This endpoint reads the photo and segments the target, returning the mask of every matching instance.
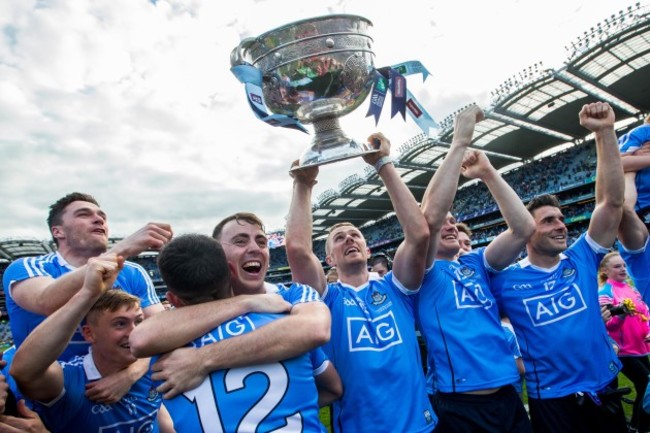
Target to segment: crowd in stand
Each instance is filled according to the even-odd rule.
[[[595,140],[501,176],[482,151],[469,148],[476,123],[483,120],[483,111],[472,105],[457,115],[452,145],[418,205],[390,158],[390,140],[378,133],[367,139],[379,152],[362,157],[377,172],[390,195],[396,214],[362,230],[349,223],[336,224],[318,243],[312,240],[311,194],[318,175],[317,166],[291,172],[294,190],[287,225],[285,248],[270,249],[262,221],[252,213],[236,213],[219,222],[211,235],[174,235],[169,224],[152,222],[109,248],[106,213],[90,194],[71,193],[52,204],[47,222],[58,251],[44,256],[15,260],[3,273],[14,348],[5,352],[0,387],[0,427],[36,432],[103,431],[195,432],[200,431],[323,431],[318,407],[330,406],[333,432],[605,432],[650,431],[650,421],[642,402],[650,373],[650,309],[650,254],[648,230],[627,194],[647,192],[638,165],[630,169],[629,160],[650,154],[650,145],[622,158],[614,130],[614,111],[607,103],[586,104],[579,113],[579,124],[594,133]],[[638,388],[632,420],[626,421],[615,386],[620,371]],[[292,279],[285,286],[268,283],[268,268],[290,266]],[[480,188],[456,191],[460,175],[480,181]],[[164,308],[153,284],[162,280],[171,309]],[[426,345],[426,378],[423,370],[416,328]],[[517,385],[524,376],[529,407],[525,408]],[[139,254],[159,250],[157,262]],[[457,217],[473,225],[474,233],[458,224]],[[606,255],[619,239],[618,253]],[[369,250],[393,253],[370,257]],[[624,170],[636,173],[636,179],[624,176]]]

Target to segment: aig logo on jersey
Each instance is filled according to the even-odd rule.
[[[471,308],[484,308],[488,309],[492,307],[493,304],[491,299],[486,296],[482,288],[479,284],[475,284],[471,283],[463,284],[453,281],[456,306],[458,309]]]
[[[524,300],[524,304],[534,326],[542,326],[565,319],[586,309],[586,305],[580,289],[575,283],[559,291],[540,296],[530,298]]]
[[[348,317],[348,328],[349,348],[350,352],[359,351],[382,351],[403,342],[392,311],[388,313],[370,320],[364,317]]]

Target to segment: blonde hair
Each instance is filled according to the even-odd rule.
[[[600,263],[598,270],[598,279],[599,285],[603,285],[608,279],[607,274],[607,267],[611,258],[617,256],[621,255],[616,251],[611,251],[604,256]]]
[[[140,307],[140,299],[120,289],[110,289],[101,295],[86,315],[86,322],[96,323],[97,316],[105,311],[114,312],[126,305],[128,310]]]
[[[330,242],[332,234],[334,230],[340,227],[349,226],[355,228],[357,227],[353,224],[349,222],[341,222],[333,225],[329,228],[328,233],[328,234],[325,245],[326,255],[329,255],[331,249],[330,246]]]

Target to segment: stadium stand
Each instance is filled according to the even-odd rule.
[[[650,6],[636,3],[598,23],[566,46],[567,57],[563,65],[557,69],[547,68],[540,62],[513,75],[492,91],[492,102],[485,110],[487,119],[478,125],[472,147],[484,150],[495,167],[504,173],[504,177],[525,201],[540,193],[554,193],[560,198],[571,238],[575,238],[586,227],[594,201],[595,150],[593,141],[576,119],[582,105],[600,100],[608,102],[615,110],[619,135],[640,124],[650,110],[650,24]],[[361,174],[354,174],[343,180],[338,188],[324,191],[313,206],[314,251],[324,264],[324,238],[328,227],[338,222],[351,221],[361,228],[372,251],[393,252],[403,237],[382,183],[371,168]],[[426,186],[440,164],[453,137],[454,112],[443,120],[437,136],[416,135],[399,147],[396,167],[417,199],[421,200]],[[458,219],[468,224],[474,232],[474,247],[484,245],[505,228],[503,221],[484,185],[461,180],[453,209]],[[33,239],[0,239],[0,277],[10,260],[20,257],[43,254],[55,250],[52,242]],[[291,278],[283,245],[271,250],[269,280],[273,282],[289,282]],[[156,254],[146,253],[130,259],[142,265],[150,273],[159,295],[164,295],[165,289],[156,266]],[[0,308],[4,309],[4,296],[0,293]]]

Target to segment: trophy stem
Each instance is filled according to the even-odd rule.
[[[313,124],[315,131],[315,135],[311,141],[310,146],[301,156],[297,169],[318,165],[323,165],[355,157],[361,156],[367,153],[376,152],[376,150],[367,150],[361,145],[347,136],[340,127],[338,118],[334,116],[320,118],[314,121]]]
[[[347,144],[352,141],[343,131],[340,127],[338,117],[332,116],[318,119],[313,122],[314,130],[315,128],[315,135],[311,143],[313,150],[322,149],[326,149],[335,146],[339,146]]]

